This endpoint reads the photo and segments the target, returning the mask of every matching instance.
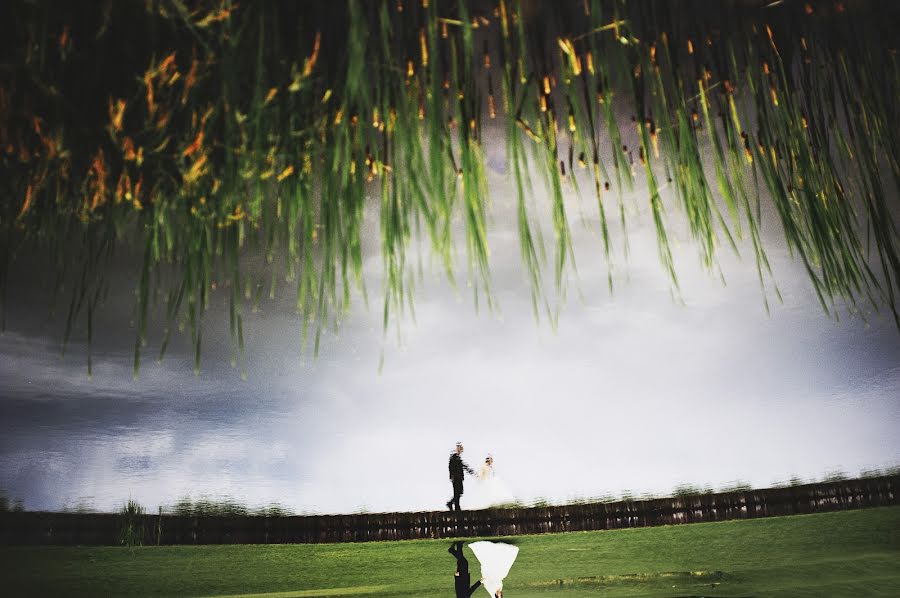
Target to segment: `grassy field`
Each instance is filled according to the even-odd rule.
[[[835,513],[667,527],[513,537],[521,552],[504,586],[507,598],[534,596],[900,596],[900,508],[892,507]],[[449,541],[426,540],[357,544],[194,546],[123,548],[99,547],[2,547],[0,553],[3,572],[1,591],[8,596],[242,596],[246,597],[405,596],[453,597],[454,559],[446,552]],[[467,550],[475,580],[479,571],[477,559]]]

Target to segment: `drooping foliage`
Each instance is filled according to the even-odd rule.
[[[570,187],[594,199],[608,260],[611,256],[613,218],[626,225],[623,196],[640,177],[656,229],[660,260],[678,285],[667,234],[667,213],[683,211],[704,264],[713,266],[718,246],[749,237],[763,286],[769,269],[760,228],[763,203],[772,203],[790,250],[804,265],[824,308],[864,301],[897,312],[900,272],[896,219],[900,169],[900,65],[897,54],[898,4],[872,1],[690,2],[602,0],[528,1],[349,0],[329,3],[154,0],[71,2],[14,0],[3,3],[0,70],[0,288],[7,289],[10,262],[22,253],[44,256],[68,305],[64,343],[79,322],[87,326],[89,355],[93,323],[108,287],[108,262],[124,244],[142,251],[136,309],[134,367],[137,374],[151,312],[165,313],[160,358],[178,325],[189,328],[199,368],[204,314],[212,292],[228,293],[234,353],[243,361],[243,310],[290,284],[306,337],[339,320],[360,280],[365,212],[377,208],[384,270],[384,324],[412,305],[412,275],[406,257],[410,239],[421,234],[455,280],[453,218],[463,222],[468,274],[478,300],[490,301],[489,205],[484,139],[493,130],[505,140],[506,172],[514,187],[522,263],[530,278],[536,315],[546,307],[545,274],[561,289],[574,260],[565,195]],[[553,245],[545,249],[531,201],[547,202]],[[261,270],[249,255],[264,255],[268,267]]]

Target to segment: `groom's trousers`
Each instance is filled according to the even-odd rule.
[[[452,480],[453,485],[453,489],[454,495],[448,503],[452,511],[454,505],[456,511],[461,510],[460,503],[460,498],[463,493],[463,480]]]

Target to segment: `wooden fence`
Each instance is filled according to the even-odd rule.
[[[602,530],[802,514],[900,504],[900,475],[828,482],[787,487],[727,492],[647,500],[627,500],[615,502],[471,511],[302,516],[210,516],[142,515],[135,520],[142,532],[144,545],[304,543],[351,542],[461,537],[482,537],[592,530]],[[28,512],[0,512],[0,545],[119,545],[121,541],[124,517],[117,514]]]

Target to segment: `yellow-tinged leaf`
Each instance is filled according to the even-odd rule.
[[[223,8],[215,12],[210,12],[201,20],[196,22],[196,26],[200,28],[205,28],[213,23],[222,21],[228,19],[231,13],[236,4],[231,8]]]
[[[206,164],[207,158],[206,154],[202,154],[193,164],[190,170],[184,176],[184,182],[190,184],[196,182],[205,172],[204,165]]]
[[[280,182],[293,174],[294,170],[293,166],[288,166],[277,176],[277,181]]]
[[[736,128],[739,132],[742,128],[733,96],[729,94],[728,96],[728,100],[732,118]]]
[[[170,141],[171,137],[166,137],[157,147],[153,148],[152,152],[154,153],[158,153],[165,149],[168,145]]]
[[[204,113],[201,118],[201,127],[205,125],[207,121],[212,115],[214,112],[214,107],[211,103],[207,109]]]
[[[536,142],[541,142],[541,138],[535,133],[525,121],[520,118],[516,122],[519,127],[524,131],[529,138]]]
[[[423,67],[428,67],[428,52],[424,27],[420,31],[420,41],[421,59],[421,63]]]
[[[123,118],[126,105],[125,100],[119,99],[114,106],[112,98],[109,99],[109,113],[111,125],[116,132],[121,131]]]

